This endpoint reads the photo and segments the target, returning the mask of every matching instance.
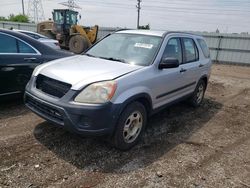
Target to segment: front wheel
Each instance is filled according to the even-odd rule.
[[[83,36],[79,35],[74,35],[76,36],[72,36],[69,41],[69,50],[74,53],[77,54],[79,54],[83,52],[89,47],[87,39]]]
[[[206,85],[204,81],[205,80],[200,80],[197,85],[195,90],[191,98],[190,97],[190,102],[192,106],[197,107],[201,105],[203,101],[205,92],[206,90]]]
[[[145,127],[147,119],[147,116],[145,108],[142,104],[138,102],[134,102],[126,107],[124,111],[122,113],[117,125],[113,139],[114,146],[118,149],[123,150],[127,150],[131,148],[135,145],[137,144],[141,137],[143,131]]]

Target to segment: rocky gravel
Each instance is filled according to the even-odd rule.
[[[122,152],[114,149],[101,138],[85,138],[72,134],[45,121],[28,110],[20,101],[2,102],[0,106],[0,188],[7,187],[160,187],[192,187],[196,188],[211,187],[241,187],[250,188],[250,67],[222,65],[213,65],[212,73],[203,105],[199,108],[195,109],[184,102],[173,106],[160,112],[149,119],[148,125],[142,142],[128,152]]]

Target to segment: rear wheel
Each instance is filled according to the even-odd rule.
[[[69,50],[74,53],[79,54],[83,52],[89,47],[87,39],[83,36],[79,35],[74,35],[76,36],[72,36],[69,41]]]
[[[191,98],[190,99],[191,105],[195,107],[196,107],[200,106],[203,101],[204,96],[206,88],[206,84],[205,84],[204,80],[200,80],[197,85],[195,90]]]
[[[120,119],[119,119],[113,139],[114,146],[118,149],[123,150],[127,150],[131,148],[135,145],[137,144],[141,137],[143,131],[145,127],[147,119],[146,111],[144,107],[141,103],[137,102],[136,102],[127,106],[121,115]]]

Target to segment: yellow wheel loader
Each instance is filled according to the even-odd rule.
[[[52,20],[42,22],[37,25],[37,32],[44,35],[58,40],[59,44],[62,49],[68,49],[72,52],[79,54],[83,52],[92,45],[96,41],[98,32],[98,27],[97,25],[93,27],[83,27],[79,25],[77,25],[77,22],[78,12],[72,10],[66,9],[54,9],[53,14],[53,21],[50,21]]]

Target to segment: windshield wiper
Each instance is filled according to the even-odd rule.
[[[84,53],[86,54],[82,54],[90,57],[95,57],[100,58],[98,57],[90,54]]]
[[[99,57],[107,60],[108,60],[121,62],[124,63],[128,63],[123,59],[110,57]]]
[[[108,60],[121,62],[124,63],[128,63],[123,59],[116,58],[110,57],[106,57],[96,56],[89,54],[85,53],[84,55],[91,57],[99,58]]]

